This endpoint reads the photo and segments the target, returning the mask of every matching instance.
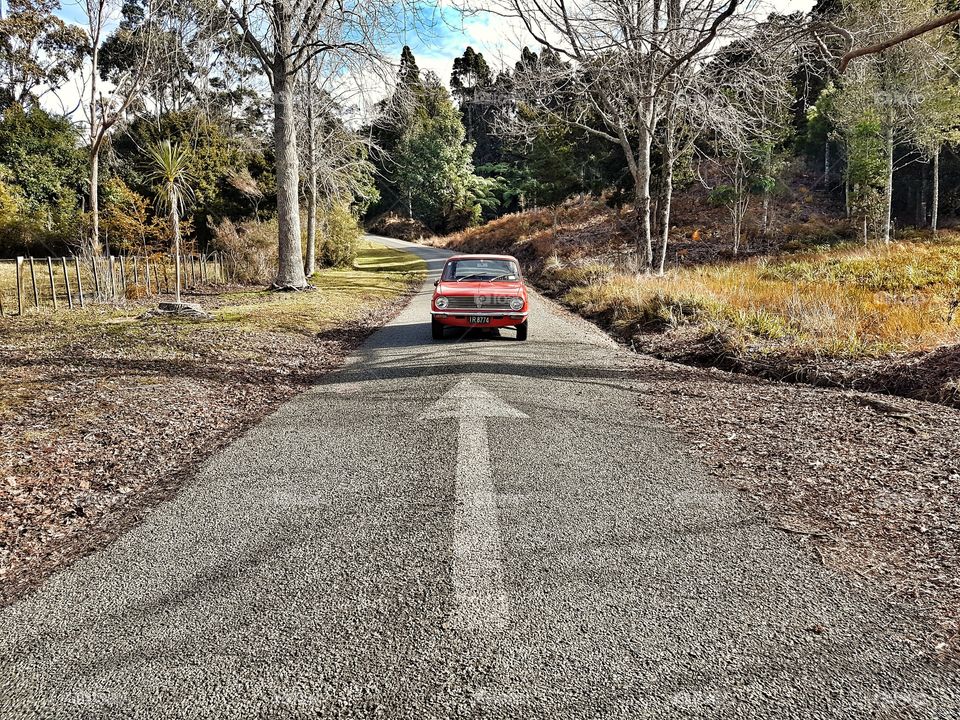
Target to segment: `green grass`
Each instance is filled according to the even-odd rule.
[[[412,284],[422,282],[426,271],[426,264],[413,254],[365,243],[360,248],[352,268],[331,268],[318,271],[309,279],[317,290],[308,292],[279,294],[259,290],[229,295],[230,304],[213,312],[216,321],[224,326],[306,334],[314,334],[351,320],[378,301],[396,297],[407,292]]]

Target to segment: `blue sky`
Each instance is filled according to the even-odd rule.
[[[522,45],[535,45],[518,21],[509,21],[483,11],[485,4],[477,2],[471,6],[477,9],[465,14],[451,5],[449,0],[439,0],[439,5],[423,3],[418,20],[412,22],[408,31],[392,39],[386,53],[394,59],[398,59],[402,45],[409,44],[421,68],[434,71],[444,83],[449,83],[454,58],[461,56],[467,45],[483,53],[491,67],[511,66],[518,60]],[[747,0],[756,7],[762,2],[764,14],[774,9],[781,11],[809,10],[815,0]],[[59,14],[66,20],[85,25],[85,16],[81,9],[81,0],[61,0],[62,8]]]
[[[403,44],[409,44],[421,68],[433,70],[448,84],[454,58],[461,55],[467,46],[472,46],[477,52],[482,52],[490,65],[496,69],[503,65],[512,66],[518,59],[523,45],[536,46],[535,42],[528,36],[519,20],[512,22],[482,11],[483,3],[476,3],[477,11],[464,15],[449,5],[440,10],[423,11],[430,27],[410,32],[396,44],[394,55],[398,57]],[[748,0],[743,5],[755,7],[763,16],[773,11],[787,12],[807,11],[813,7],[814,0]]]
[[[524,37],[521,25],[481,11],[464,15],[453,8],[448,7],[441,11],[425,12],[425,17],[430,19],[429,26],[410,33],[397,43],[395,53],[398,57],[402,44],[409,44],[421,68],[435,71],[445,83],[449,81],[453,60],[462,55],[467,46],[472,46],[477,52],[482,52],[490,65],[497,68],[504,64],[512,66],[519,58],[521,47],[525,44],[534,44],[529,37]]]

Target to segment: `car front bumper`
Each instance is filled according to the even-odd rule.
[[[447,311],[440,311],[432,310],[431,314],[433,319],[444,325],[455,327],[497,328],[506,327],[513,327],[527,320],[529,312],[517,312]],[[478,316],[488,317],[489,321],[482,323],[471,322],[470,318]]]

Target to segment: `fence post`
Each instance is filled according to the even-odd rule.
[[[17,295],[18,315],[22,316],[23,312],[22,289],[22,268],[24,260],[23,256],[16,256],[16,279]]]
[[[121,292],[126,294],[127,284],[127,279],[125,269],[125,256],[121,255],[119,257],[120,279],[121,280],[120,284]]]
[[[146,294],[149,296],[151,293],[150,267],[149,262],[149,256],[145,256],[144,261],[144,278],[145,282]]]
[[[97,296],[102,298],[103,292],[102,294],[101,285],[96,254],[91,255],[91,265],[93,278],[95,286],[95,293]],[[79,278],[79,271],[78,276]]]
[[[39,310],[39,294],[37,285],[36,280],[34,259],[31,255],[29,258],[29,262],[31,277],[32,286],[35,304],[35,308]]]
[[[52,260],[49,256],[47,258],[48,272],[51,291],[54,312],[58,311],[58,304],[54,279]]]
[[[77,281],[79,300],[81,308],[85,308],[84,300],[83,289],[80,270],[80,261],[78,256],[74,256],[75,263],[76,277]]]
[[[116,262],[114,256],[111,255],[109,259],[109,267],[111,291],[113,299],[115,300],[117,296],[116,267]]]
[[[61,257],[63,275],[68,303],[68,309],[73,309],[73,301],[66,259],[65,257]]]

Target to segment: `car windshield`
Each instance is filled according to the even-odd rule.
[[[518,280],[519,272],[515,262],[504,259],[489,259],[470,258],[458,260],[452,260],[445,265],[442,280],[458,282],[462,281],[479,282],[489,282],[497,280],[514,281]]]

